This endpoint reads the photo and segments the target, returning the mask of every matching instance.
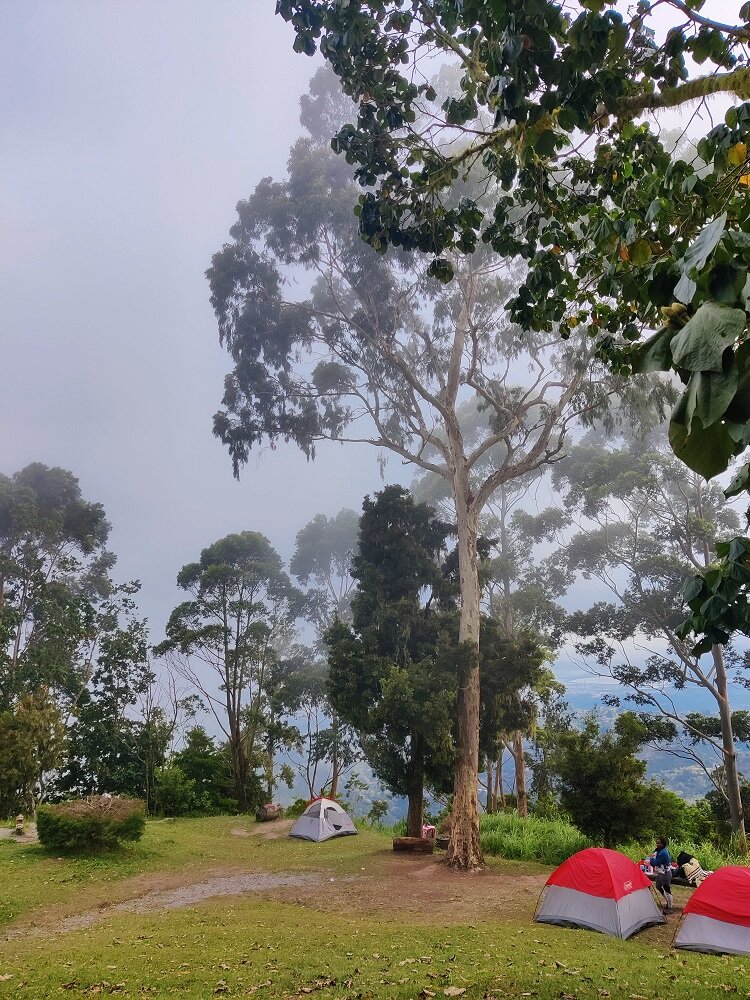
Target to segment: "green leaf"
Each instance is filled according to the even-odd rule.
[[[428,273],[442,283],[447,284],[451,282],[454,276],[454,270],[450,262],[443,258],[437,258],[431,262]]]
[[[637,266],[645,266],[651,259],[652,253],[651,247],[648,241],[644,239],[639,239],[630,245],[628,249],[631,262]]]
[[[669,327],[664,327],[643,343],[634,347],[629,355],[633,372],[639,374],[660,371],[669,371],[672,366],[672,358],[670,344],[675,332]]]
[[[737,390],[738,382],[738,373],[734,366],[727,372],[696,372],[692,377],[696,382],[696,411],[704,427],[708,427],[723,417]]]
[[[739,304],[745,283],[747,279],[747,269],[732,262],[713,265],[709,276],[709,293],[714,300],[724,304],[735,305]]]
[[[694,268],[699,271],[704,267],[708,258],[718,243],[725,229],[727,214],[723,213],[706,226],[690,246],[684,255],[682,263],[682,269],[686,273]]]
[[[688,581],[686,583],[683,588],[683,597],[686,603],[688,603],[701,595],[704,588],[704,582],[702,576],[694,576]]]
[[[541,157],[546,157],[550,156],[555,152],[556,146],[556,140],[555,133],[551,130],[546,130],[540,134],[534,143],[535,152]]]
[[[724,495],[729,498],[750,490],[750,464],[746,464],[737,472],[724,492]]]
[[[676,300],[685,304],[691,303],[697,289],[697,285],[695,281],[684,273],[674,288],[674,296]]]
[[[733,344],[745,328],[745,312],[709,301],[700,306],[694,315],[685,326],[672,340],[671,346],[674,364],[692,371],[723,371],[723,352]]]
[[[699,417],[693,416],[689,431],[685,424],[672,420],[669,427],[669,441],[675,455],[690,468],[708,480],[726,470],[735,453],[736,445],[727,432],[725,427],[720,421],[707,428],[703,427]]]
[[[727,419],[740,424],[746,424],[750,419],[750,342],[744,342],[734,354],[734,362],[738,372],[738,389],[726,413]]]

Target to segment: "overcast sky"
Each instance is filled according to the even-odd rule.
[[[374,448],[329,446],[311,466],[293,446],[253,457],[239,484],[233,479],[229,457],[211,430],[230,360],[220,349],[204,271],[228,235],[237,201],[248,196],[261,176],[283,174],[289,147],[299,133],[298,103],[316,63],[292,52],[292,32],[273,12],[274,0],[0,0],[0,158],[3,182],[0,191],[0,421],[0,471],[10,474],[33,460],[69,468],[78,476],[86,499],[102,501],[113,525],[111,544],[118,557],[117,577],[142,579],[141,609],[151,622],[153,640],[160,639],[167,615],[179,598],[174,576],[208,544],[230,532],[249,529],[263,531],[286,559],[291,555],[296,533],[315,513],[361,506],[362,495],[382,487]]]
[[[382,487],[374,448],[347,445],[322,447],[312,465],[291,445],[254,456],[237,484],[226,451],[210,430],[230,361],[220,348],[203,272],[228,235],[237,201],[249,195],[261,176],[283,174],[290,145],[299,134],[298,102],[317,64],[292,52],[292,32],[273,12],[275,0],[0,0],[0,160],[3,180],[0,191],[0,470],[8,475],[34,460],[69,468],[79,477],[85,498],[102,502],[113,525],[111,544],[118,557],[117,577],[142,580],[141,610],[150,619],[153,641],[160,640],[168,613],[181,597],[174,581],[179,568],[224,534],[246,529],[263,531],[286,560],[291,556],[297,531],[316,513],[360,508],[363,495]],[[405,470],[392,461],[388,478],[409,481]],[[581,674],[579,669],[561,663],[563,674]]]

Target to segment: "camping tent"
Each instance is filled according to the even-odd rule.
[[[289,836],[318,842],[340,836],[355,835],[357,831],[351,819],[342,807],[332,799],[322,797],[312,801],[298,819],[291,829]]]
[[[548,879],[535,916],[535,921],[586,928],[626,939],[646,926],[665,922],[665,918],[657,906],[652,895],[649,880],[635,863],[619,852],[600,848],[589,848],[574,855],[557,868]]]
[[[750,867],[727,866],[718,869],[707,877],[695,891],[685,907],[683,920],[675,941],[674,947],[709,952],[750,955]]]

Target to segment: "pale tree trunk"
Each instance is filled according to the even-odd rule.
[[[515,731],[513,738],[513,754],[515,769],[516,788],[517,798],[517,811],[519,816],[524,817],[528,816],[528,803],[526,785],[526,773],[523,742],[523,734],[519,731]]]
[[[486,802],[486,812],[490,814],[495,812],[495,804],[493,800],[493,762],[488,758],[487,767],[486,787],[487,791]]]
[[[738,842],[738,847],[743,853],[747,853],[747,845],[744,816],[733,731],[731,709],[728,696],[726,671],[722,647],[715,644],[712,648],[712,656],[715,670],[723,748],[723,754],[726,790],[730,814],[730,823],[732,831]]]
[[[505,799],[504,786],[502,777],[503,757],[502,749],[501,751],[496,768],[495,778],[494,797],[495,811],[497,811],[498,801],[503,810],[506,804]]]
[[[468,471],[464,460],[458,461],[458,448],[464,451],[459,432],[455,429],[458,440],[452,442],[455,465],[454,491],[457,519],[461,606],[459,632],[460,653],[457,701],[457,739],[451,834],[447,864],[464,871],[478,868],[483,861],[480,841],[478,799],[480,682],[479,666],[480,594],[477,557],[477,520],[475,512],[471,509]]]
[[[338,786],[340,775],[340,763],[338,742],[339,738],[339,721],[335,711],[332,715],[332,727],[335,733],[333,744],[332,767],[332,772],[330,792],[330,798],[335,799],[337,795]]]
[[[412,732],[411,737],[409,769],[407,780],[408,811],[407,816],[407,836],[421,838],[422,833],[424,810],[424,763],[420,737]]]
[[[500,536],[503,572],[502,577],[503,601],[503,622],[507,637],[514,640],[516,631],[513,611],[511,579],[507,568],[511,557],[507,523],[510,515],[506,490],[504,484],[500,489]],[[523,738],[521,732],[516,732],[513,737],[513,752],[517,798],[517,815],[524,817],[528,816],[528,803],[526,785],[526,768],[523,750]]]

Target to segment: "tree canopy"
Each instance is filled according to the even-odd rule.
[[[357,207],[361,234],[377,250],[419,250],[431,256],[430,273],[448,282],[457,273],[456,260],[485,245],[501,256],[524,260],[526,270],[508,304],[511,317],[525,330],[559,330],[563,338],[581,324],[587,325],[600,353],[620,372],[673,370],[686,385],[670,424],[670,441],[677,457],[709,479],[748,447],[750,352],[748,347],[746,283],[750,252],[747,188],[750,183],[750,71],[745,63],[750,31],[750,7],[745,3],[732,21],[718,22],[683,0],[630,3],[619,0],[583,0],[573,9],[557,0],[507,0],[503,2],[423,0],[277,0],[277,11],[295,27],[297,51],[324,55],[357,108],[332,142],[354,167],[363,191]],[[690,113],[696,147],[677,152],[657,121],[660,112],[710,100],[721,93],[730,103],[723,122]],[[468,172],[480,173],[495,188],[492,198],[481,200],[462,190]],[[458,69],[448,95],[426,75],[444,63]],[[745,466],[733,488],[747,489],[750,474]],[[650,329],[657,333],[633,348]]]

